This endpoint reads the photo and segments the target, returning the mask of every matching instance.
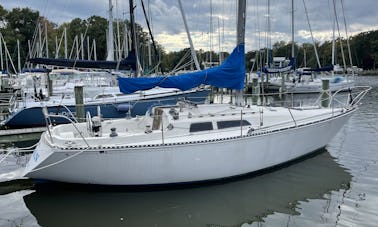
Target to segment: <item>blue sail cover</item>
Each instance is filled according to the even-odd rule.
[[[244,44],[239,44],[233,51],[223,64],[219,66],[199,71],[184,74],[176,76],[148,77],[126,78],[118,77],[119,87],[121,92],[128,94],[141,90],[147,90],[155,87],[170,88],[177,88],[184,91],[201,85],[201,84],[214,86],[220,88],[226,88],[239,90],[244,88],[245,64]]]

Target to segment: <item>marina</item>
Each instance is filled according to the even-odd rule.
[[[167,187],[138,188],[132,187],[91,187],[67,184],[43,184],[35,185],[28,180],[18,180],[0,184],[1,211],[0,220],[3,225],[13,223],[30,226],[55,226],[58,220],[63,220],[61,225],[88,225],[99,226],[103,224],[116,225],[128,224],[134,226],[167,225],[194,226],[217,225],[256,226],[273,226],[288,222],[288,226],[301,225],[351,225],[374,226],[378,214],[374,204],[378,196],[375,181],[378,168],[376,163],[377,141],[377,122],[378,78],[374,76],[358,77],[357,83],[372,86],[372,91],[368,93],[357,114],[353,115],[347,124],[325,148],[305,158],[268,171],[222,181],[188,185],[179,185]],[[4,180],[7,176],[6,171],[19,169],[28,160],[21,157],[2,163],[0,178]],[[52,213],[45,213],[46,209],[52,210]],[[13,204],[9,209],[9,204]]]
[[[213,1],[197,3],[190,2],[122,1],[110,0],[80,9],[78,2],[69,4],[80,11],[80,17],[73,19],[44,10],[35,3],[0,3],[0,226],[235,226],[246,227],[269,226],[375,226],[378,221],[377,155],[378,117],[378,76],[367,72],[375,72],[377,64],[376,32],[358,17],[348,22],[346,14],[361,10],[354,3],[337,0],[328,3],[287,1],[284,8],[281,2]],[[95,15],[82,19],[100,5],[107,6],[105,18]],[[319,15],[326,9],[330,16]],[[37,8],[19,8],[18,4]],[[167,23],[180,18],[180,23]],[[48,7],[56,8],[58,1]],[[71,7],[72,16],[78,13]],[[49,19],[62,20],[57,24]]]

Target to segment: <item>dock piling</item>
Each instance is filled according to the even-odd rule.
[[[79,123],[84,121],[84,105],[83,90],[83,86],[75,86],[74,89],[75,97],[75,101],[76,117]]]

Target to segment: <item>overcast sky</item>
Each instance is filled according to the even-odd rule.
[[[210,48],[210,14],[212,10],[212,49],[216,52],[220,50],[230,52],[236,44],[236,10],[237,0],[182,0],[185,13],[195,48],[207,50]],[[291,0],[270,0],[270,14],[268,14],[268,0],[247,0],[246,39],[246,51],[257,49],[267,45],[266,36],[268,28],[267,23],[270,17],[271,43],[282,40],[291,41]],[[58,24],[68,22],[77,17],[85,19],[93,15],[108,17],[108,0],[1,0],[0,4],[8,10],[17,7],[28,7],[39,12],[49,20]],[[332,39],[333,15],[333,0],[294,0],[295,24],[295,41],[299,43],[312,42],[310,31],[308,23],[310,24],[315,40],[320,42]],[[175,51],[189,46],[181,14],[179,8],[178,0],[144,0],[145,5],[150,9],[155,39],[168,51]],[[348,35],[378,29],[378,0],[343,0],[344,12],[341,6],[341,0],[336,0],[340,35],[345,37],[344,14],[347,25]],[[122,18],[129,17],[129,11],[128,0],[113,0],[114,10],[112,16]],[[136,7],[136,21],[144,27],[147,31],[140,0],[135,0]],[[306,16],[304,2],[307,8],[309,21]],[[210,11],[210,1],[212,6]]]

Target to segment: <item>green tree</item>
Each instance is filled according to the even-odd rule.
[[[7,10],[3,8],[4,7],[0,5],[0,28],[1,28],[5,27],[6,17],[6,16],[8,13],[8,11]]]
[[[32,10],[28,8],[19,9],[21,8],[14,8],[5,16],[6,22],[5,32],[4,38],[7,44],[8,48],[11,52],[12,58],[13,60],[17,59],[17,40],[21,41],[20,42],[20,50],[28,50],[28,39],[31,39],[34,35],[35,30],[38,22],[39,16],[39,12]],[[26,59],[27,51],[21,51],[21,59]]]
[[[89,37],[90,41],[96,40],[96,46],[97,58],[100,59],[105,59],[106,57],[107,48],[106,41],[106,28],[108,28],[108,23],[106,19],[98,16],[92,16],[87,19],[87,23],[88,29],[85,36]]]

